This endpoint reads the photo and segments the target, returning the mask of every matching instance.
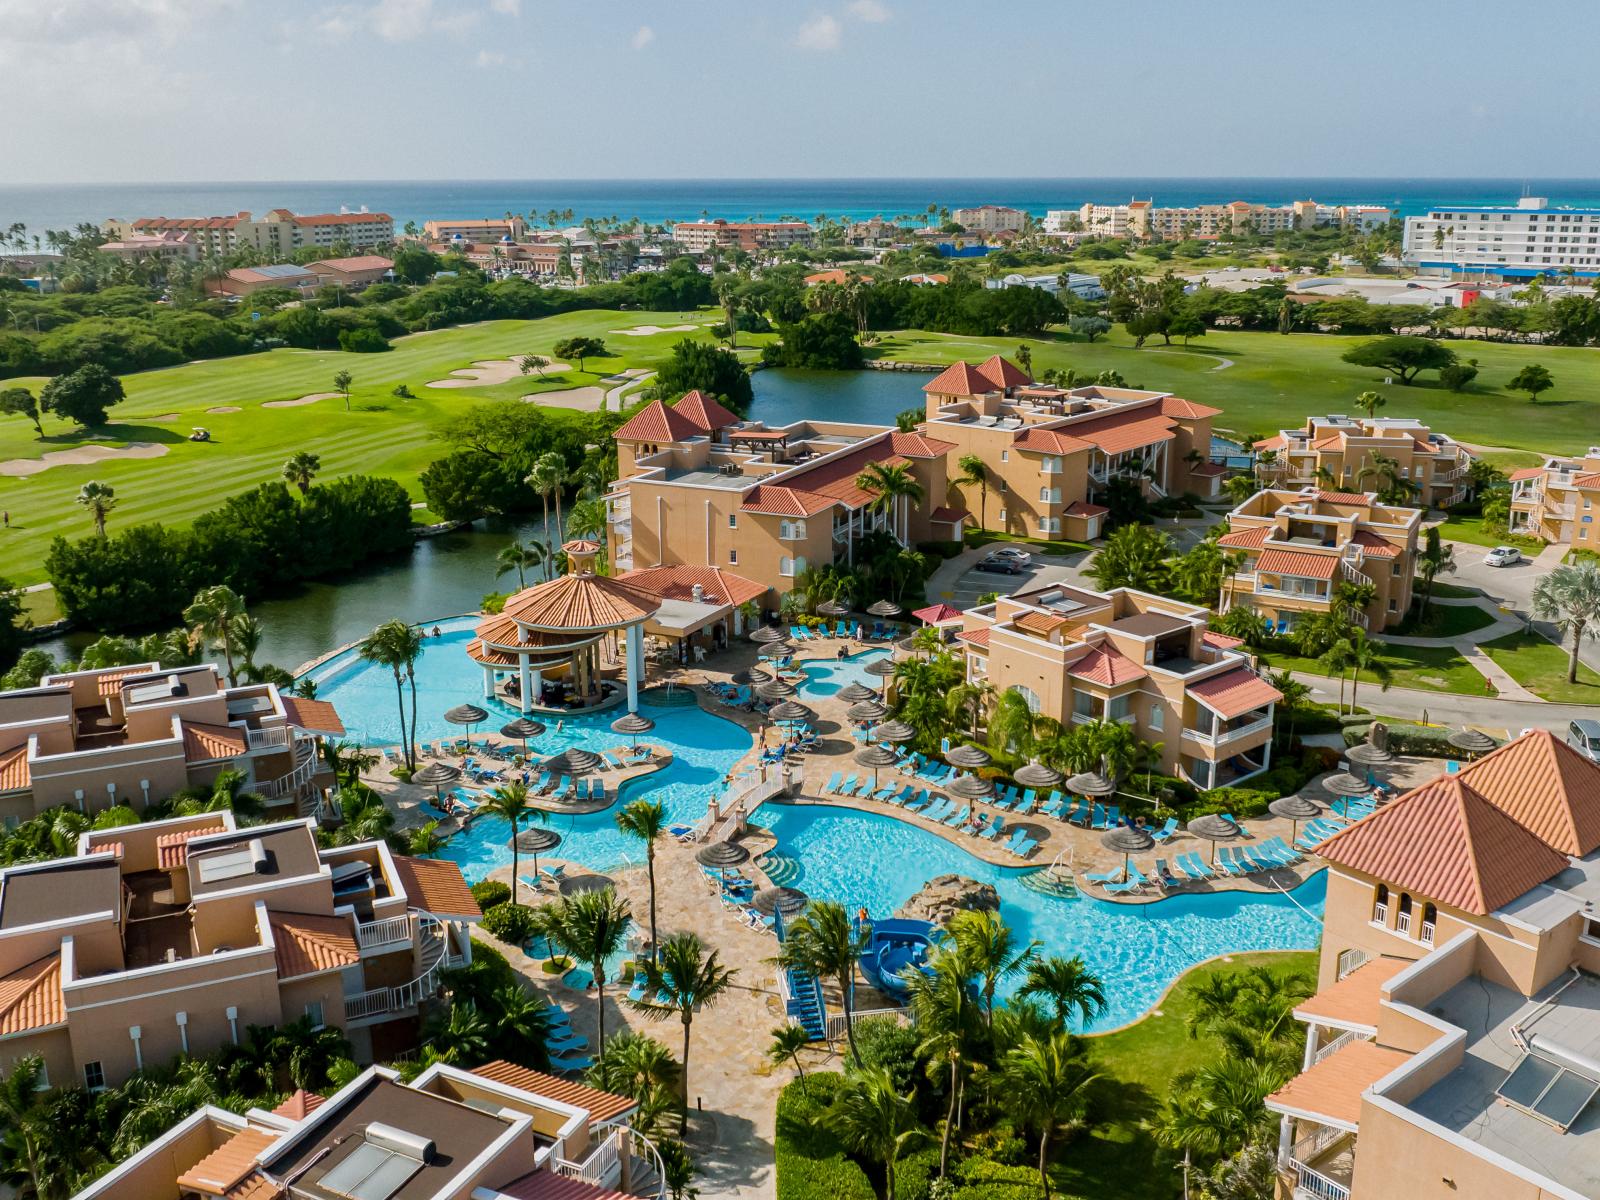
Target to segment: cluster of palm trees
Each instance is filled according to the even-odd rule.
[[[934,948],[925,970],[908,972],[917,1041],[914,1067],[927,1086],[901,1091],[892,1063],[866,1061],[858,1044],[850,1001],[855,964],[864,946],[865,933],[836,902],[815,902],[791,924],[776,963],[837,981],[843,999],[849,1048],[845,1080],[820,1118],[848,1148],[882,1168],[889,1200],[895,1196],[895,1167],[903,1152],[937,1136],[940,1177],[948,1175],[952,1153],[971,1131],[1005,1118],[1037,1138],[1037,1169],[1046,1198],[1051,1194],[1050,1154],[1062,1136],[1085,1121],[1095,1078],[1084,1042],[1068,1029],[1070,1019],[1088,1023],[1106,1010],[1103,983],[1076,958],[1040,955],[1038,943],[1023,942],[995,912],[959,912]],[[800,1071],[797,1087],[807,1087],[800,1059],[803,1036],[793,1025],[776,1028],[768,1054],[776,1062],[793,1062]],[[1006,1007],[995,1002],[1001,984],[1020,976],[1022,982]]]
[[[423,637],[419,628],[398,619],[391,619],[380,624],[359,644],[358,653],[362,660],[390,669],[395,683],[400,729],[400,741],[407,771],[415,771],[417,767],[416,753],[417,705],[415,665],[422,652]],[[406,697],[406,685],[409,685],[409,724]]]

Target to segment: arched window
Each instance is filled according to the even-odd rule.
[[[1037,714],[1040,710],[1040,701],[1038,695],[1027,687],[1018,685],[1013,688],[1024,700],[1030,712]]]
[[[1387,925],[1387,918],[1389,895],[1389,891],[1386,885],[1380,883],[1377,887],[1375,897],[1372,920],[1374,924]]]
[[[1397,931],[1402,934],[1409,934],[1411,928],[1412,906],[1412,900],[1409,894],[1402,893],[1399,900],[1396,924]]]
[[[1437,916],[1436,906],[1431,903],[1425,903],[1422,912],[1422,922],[1419,932],[1419,940],[1426,944],[1433,945]]]

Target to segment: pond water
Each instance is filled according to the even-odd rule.
[[[749,417],[776,426],[803,419],[894,425],[898,413],[909,408],[923,409],[924,399],[921,387],[933,377],[926,373],[882,371],[820,371],[789,369],[769,369],[752,374],[754,400]]]

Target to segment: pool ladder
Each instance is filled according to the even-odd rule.
[[[1049,865],[1021,875],[1020,884],[1039,894],[1060,899],[1077,899],[1080,894],[1076,881],[1073,854],[1074,848],[1070,846],[1060,852]]]

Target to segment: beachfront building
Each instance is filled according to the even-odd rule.
[[[1287,205],[1273,206],[1239,200],[1228,203],[1171,207],[1156,206],[1152,200],[1133,200],[1125,204],[1111,205],[1087,203],[1076,210],[1054,210],[1047,214],[1045,227],[1048,232],[1078,231],[1108,237],[1132,237],[1147,240],[1209,239],[1224,235],[1255,232],[1264,234],[1331,225],[1363,232],[1382,227],[1394,217],[1391,209],[1378,205],[1322,205],[1313,200],[1295,201]]]
[[[1600,917],[1600,767],[1539,729],[1460,769],[1423,784],[1323,842],[1317,851],[1329,863],[1318,992],[1294,1011],[1309,1030],[1302,1073],[1266,1099],[1268,1108],[1282,1115],[1280,1195],[1301,1200],[1506,1200],[1592,1200],[1600,1189]]]
[[[874,425],[805,420],[778,427],[740,420],[714,400],[694,390],[670,405],[656,399],[617,430],[618,479],[608,495],[611,564],[619,573],[669,565],[714,566],[766,584],[775,593],[787,592],[807,566],[853,561],[857,544],[870,532],[885,531],[903,543],[959,540],[966,512],[949,507],[947,469],[951,444],[930,436]],[[875,496],[857,484],[858,477],[872,463],[904,467],[922,488],[924,503],[912,505],[903,498],[887,510],[874,505]]]
[[[307,264],[308,269],[316,275],[323,284],[336,286],[351,291],[358,290],[386,279],[392,279],[393,260],[380,255],[364,255],[320,260]]]
[[[637,1102],[500,1060],[467,1071],[442,1062],[431,1064],[409,1083],[387,1067],[371,1067],[329,1097],[300,1090],[272,1110],[253,1108],[242,1114],[208,1105],[201,1107],[78,1194],[75,1200],[625,1200],[663,1196],[661,1156],[649,1139],[630,1128]]]
[[[436,993],[441,969],[471,961],[467,927],[480,913],[454,863],[397,856],[382,841],[319,850],[312,819],[236,828],[231,810],[85,832],[74,856],[0,870],[0,1062],[7,1070],[24,1055],[40,1055],[53,1085],[98,1088],[117,1084],[140,1068],[242,1042],[251,1026],[280,1026],[303,1018],[342,1029],[361,1061],[390,1057],[415,1047],[418,1006]]]
[[[426,220],[422,228],[423,238],[430,243],[457,241],[475,242],[522,241],[528,234],[528,225],[522,217],[514,215],[496,219]]]
[[[761,222],[729,222],[723,219],[712,221],[680,222],[672,227],[672,241],[690,252],[701,253],[717,247],[737,248],[749,252],[810,244],[813,234],[812,226],[803,221]]]
[[[1421,509],[1379,503],[1372,494],[1324,491],[1312,486],[1297,490],[1266,488],[1245,500],[1228,514],[1229,532],[1217,540],[1222,549],[1243,554],[1242,566],[1224,576],[1220,611],[1246,606],[1265,619],[1275,632],[1286,633],[1307,616],[1332,611],[1340,584],[1373,585],[1372,600],[1353,618],[1362,628],[1375,632],[1399,624],[1410,606],[1422,515]]]
[[[209,787],[224,769],[242,772],[244,789],[258,793],[284,814],[319,816],[333,778],[318,753],[318,739],[343,737],[346,731],[332,704],[290,695],[269,682],[228,686],[222,673],[212,664],[170,668],[153,663],[48,675],[35,687],[0,692],[0,816],[9,825],[63,804],[90,815],[119,804],[139,811],[190,786]]]
[[[1353,490],[1378,473],[1378,458],[1392,459],[1396,478],[1412,486],[1421,505],[1445,508],[1465,500],[1472,484],[1467,473],[1474,455],[1448,435],[1432,432],[1425,423],[1411,419],[1335,415],[1308,418],[1303,428],[1281,430],[1277,435],[1254,443],[1258,474],[1276,487],[1320,486]]]
[[[968,682],[988,682],[998,692],[1020,693],[1031,710],[1068,726],[1105,719],[1128,724],[1141,740],[1159,748],[1160,771],[1187,779],[1201,789],[1231,785],[1270,767],[1274,706],[1282,695],[1256,674],[1236,639],[1207,630],[1207,609],[1124,588],[1104,594],[1060,584],[1038,584],[962,613],[955,644],[965,657]]]
[[[1568,545],[1576,549],[1600,550],[1600,446],[1593,446],[1582,456],[1548,456],[1540,466],[1521,469],[1510,473],[1511,501],[1508,523],[1511,532],[1540,538],[1549,543]]]
[[[1475,278],[1522,279],[1544,276],[1574,278],[1588,283],[1600,278],[1600,208],[1554,208],[1545,197],[1522,197],[1515,206],[1455,207],[1435,209],[1424,215],[1405,218],[1402,261],[1413,268]]]
[[[309,268],[287,263],[230,269],[208,283],[208,289],[214,295],[238,297],[246,297],[258,291],[284,289],[298,293],[303,300],[323,285],[323,278]]]
[[[389,214],[365,212],[300,215],[285,209],[273,209],[257,220],[248,210],[229,216],[201,217],[141,217],[130,220],[110,219],[102,224],[102,232],[121,241],[140,235],[161,235],[168,232],[187,234],[202,257],[223,256],[248,247],[273,257],[283,257],[302,247],[346,244],[357,249],[391,244],[394,239],[394,224]]]
[[[949,475],[956,477],[960,459],[971,454],[983,460],[989,479],[988,485],[957,484],[962,506],[982,527],[1046,539],[1088,540],[1099,536],[1107,509],[1096,501],[1113,478],[1133,479],[1154,498],[1193,492],[1205,497],[1216,495],[1224,467],[1210,463],[1211,419],[1220,411],[1165,393],[1093,385],[1070,389],[1040,385],[1013,363],[997,355],[978,365],[958,361],[924,386],[926,419],[919,428],[926,437],[949,444]]]
[[[987,204],[979,206],[955,209],[951,213],[950,220],[968,232],[989,234],[1006,231],[1019,232],[1026,226],[1027,214],[1022,210],[1011,207]]]

